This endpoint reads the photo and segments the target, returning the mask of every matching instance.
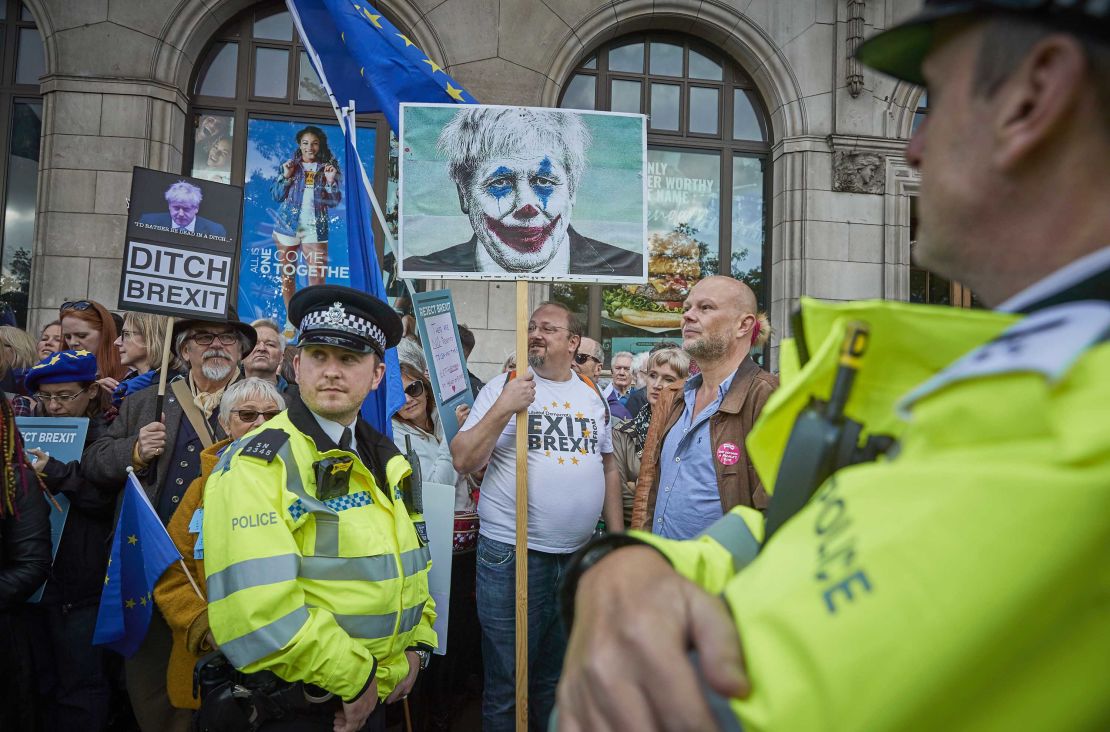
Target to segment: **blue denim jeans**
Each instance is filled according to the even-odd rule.
[[[482,708],[483,732],[513,732],[515,728],[515,611],[516,607],[515,574],[516,553],[515,546],[480,536],[477,549],[477,605],[482,634],[482,648],[485,673]],[[566,649],[567,637],[560,617],[557,593],[572,554],[552,554],[531,550],[528,554],[528,677],[529,729],[533,732],[545,732],[555,699],[555,691]]]

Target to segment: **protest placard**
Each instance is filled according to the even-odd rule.
[[[133,172],[132,189],[118,305],[119,309],[214,320],[225,319],[236,282],[238,241],[242,208],[242,188],[210,181],[136,167]]]
[[[22,436],[25,450],[40,449],[61,462],[68,462],[80,459],[85,444],[85,440],[89,418],[37,417],[16,417],[16,424]],[[64,495],[58,494],[55,499],[62,510],[60,512],[51,505],[50,512],[52,559],[56,555],[69,511],[70,501]],[[28,601],[34,603],[40,600],[45,586],[44,582]],[[33,460],[32,456],[28,455],[28,461]],[[51,503],[44,495],[44,500]]]
[[[414,294],[413,303],[419,333],[445,438],[450,443],[460,427],[455,415],[455,409],[462,404],[471,405],[474,400],[457,325],[452,298],[449,290],[437,290]]]

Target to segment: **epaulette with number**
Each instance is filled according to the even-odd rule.
[[[259,459],[268,463],[272,462],[280,449],[289,440],[289,433],[279,429],[265,429],[252,437],[242,448],[238,454]]]

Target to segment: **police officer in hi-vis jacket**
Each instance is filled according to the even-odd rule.
[[[927,0],[921,13],[863,43],[857,57],[878,70],[928,87],[929,113],[907,145],[906,160],[921,171],[919,264],[971,288],[994,312],[874,302],[830,304],[804,300],[780,359],[783,380],[745,444],[771,496],[767,520],[737,507],[696,539],[674,542],[639,533],[603,539],[587,548],[568,573],[566,609],[574,622],[557,698],[558,728],[565,732],[619,730],[1090,730],[1110,727],[1107,663],[1110,651],[1110,180],[1110,3],[1099,0]],[[801,470],[823,446],[814,436],[851,434],[822,470]],[[793,510],[772,521],[781,498],[800,497]],[[805,474],[820,477],[813,493],[797,491]]]
[[[203,526],[210,626],[222,654],[244,675],[242,685],[257,696],[238,706],[263,715],[262,729],[308,730],[384,730],[384,705],[406,697],[436,644],[434,603],[427,588],[430,557],[422,516],[416,512],[406,479],[412,468],[391,442],[369,426],[358,414],[365,397],[382,382],[384,352],[401,339],[401,321],[388,305],[362,292],[338,286],[313,286],[297,292],[289,310],[301,333],[295,365],[300,396],[291,395],[290,408],[229,447],[207,483]]]

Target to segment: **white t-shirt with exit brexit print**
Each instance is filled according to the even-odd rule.
[[[529,409],[528,473],[529,499],[528,545],[530,549],[552,553],[573,553],[589,540],[601,515],[605,492],[602,454],[612,453],[611,430],[605,419],[606,406],[597,392],[573,372],[570,380],[561,382],[547,380],[536,374],[536,397]],[[481,534],[496,541],[515,544],[515,450],[516,420],[514,416],[499,436],[482,484],[478,507]],[[507,376],[501,374],[481,390],[462,429],[470,429],[484,417],[506,384]]]

